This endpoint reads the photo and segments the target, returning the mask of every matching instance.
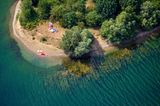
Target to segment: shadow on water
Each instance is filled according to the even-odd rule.
[[[98,41],[94,38],[93,42],[91,46],[91,52],[79,59],[70,59],[72,58],[63,59],[62,64],[66,69],[67,70],[66,74],[70,73],[75,75],[79,77],[82,76],[86,75],[93,72],[93,71],[97,70],[102,63],[103,63],[104,59],[104,52],[100,45]]]
[[[84,82],[86,83],[85,85],[91,80],[95,80],[99,81],[100,78],[102,78],[102,76],[109,76],[114,73],[115,74],[119,75],[121,73],[128,73],[129,69],[128,70],[129,67],[128,66],[132,64],[137,64],[135,67],[131,67],[136,70],[138,70],[135,68],[139,67],[138,64],[141,64],[142,64],[148,55],[150,55],[151,52],[160,48],[160,39],[158,38],[152,37],[154,38],[149,39],[146,41],[136,49],[130,50],[126,48],[127,49],[122,49],[118,51],[112,53],[108,55],[102,57],[100,56],[94,56],[89,59],[90,60],[85,59],[81,60],[75,60],[67,59],[63,61],[63,65],[56,66],[48,72],[44,71],[42,75],[44,75],[44,85],[50,88],[53,86],[55,86],[64,91],[68,91],[69,90],[74,86],[81,86]],[[81,71],[83,72],[86,68],[87,70],[89,66],[89,72],[87,73],[83,73],[82,75],[78,76],[80,74],[76,71]],[[59,70],[57,71],[53,71],[54,69]],[[126,75],[124,74],[123,74],[124,76]]]

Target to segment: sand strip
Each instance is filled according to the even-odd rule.
[[[25,47],[34,53],[37,54],[37,50],[43,50],[47,55],[47,57],[56,57],[54,56],[58,57],[56,56],[61,57],[66,57],[66,55],[63,50],[57,48],[51,45],[48,45],[44,44],[37,40],[32,40],[32,36],[28,35],[27,36],[24,32],[24,29],[22,28],[18,19],[17,20],[17,15],[20,11],[20,7],[21,1],[19,0],[20,1],[16,2],[16,6],[15,6],[11,9],[14,9],[13,15],[13,19],[11,19],[12,21],[12,29],[11,27],[13,37],[15,38],[18,43],[22,43]]]

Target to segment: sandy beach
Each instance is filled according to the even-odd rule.
[[[12,23],[12,33],[14,34],[12,34],[15,39],[19,42],[23,43],[28,49],[36,54],[37,54],[37,50],[43,50],[47,55],[47,57],[52,57],[56,56],[61,57],[66,57],[66,55],[63,51],[63,50],[57,48],[51,45],[49,45],[42,43],[39,41],[35,39],[36,40],[32,40],[32,36],[23,32],[26,30],[22,28],[18,19],[17,20],[17,15],[20,11],[20,5],[21,1],[19,0],[16,4],[16,6],[14,8],[14,13]]]

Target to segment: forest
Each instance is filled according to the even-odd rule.
[[[61,44],[62,49],[68,54],[72,57],[82,57],[84,54],[89,53],[91,44],[93,40],[93,35],[86,29],[91,28],[97,28],[100,30],[100,34],[103,38],[112,43],[116,43],[117,44],[135,37],[137,32],[142,31],[151,30],[159,25],[160,25],[160,1],[156,0],[93,0],[92,6],[86,6],[87,0],[22,0],[21,9],[21,13],[19,17],[20,22],[23,27],[27,29],[31,30],[36,27],[39,22],[44,21],[59,22],[61,26],[68,29],[65,33],[62,39]]]

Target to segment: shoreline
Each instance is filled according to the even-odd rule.
[[[20,29],[22,28],[21,27],[19,21],[17,19],[17,15],[19,12],[20,5],[21,1],[19,0],[15,2],[11,8],[11,17],[10,21],[11,19],[10,25],[11,29],[10,27],[11,37],[13,37],[17,42],[17,43],[21,45],[21,44],[30,51],[34,53],[35,54],[37,54],[37,50],[43,50],[47,55],[44,57],[68,57],[64,52],[63,50],[56,48],[51,45],[48,45],[44,44],[37,40],[30,40],[33,38],[29,35],[25,35],[20,31],[24,31]],[[30,39],[27,38],[30,36]]]
[[[19,22],[19,20],[17,20],[17,15],[19,12],[20,5],[21,1],[19,0],[15,2],[11,8],[11,11],[13,11],[11,15],[11,26],[10,31],[12,36],[18,43],[19,45],[19,42],[21,46],[21,44],[30,51],[37,55],[37,50],[42,50],[48,55],[45,57],[68,57],[64,52],[63,50],[55,47],[54,46],[45,44],[40,42],[41,41],[36,40],[32,40],[32,36],[28,34],[29,35],[24,35],[26,34],[22,33],[25,29],[22,28]],[[102,51],[99,51],[99,48],[95,48],[91,51],[94,51],[96,55],[102,54],[107,54],[116,50],[117,50],[117,47],[116,47],[112,45],[107,44],[107,42],[104,42],[101,38],[99,39],[99,38],[97,39],[101,42],[98,42],[100,47],[102,50]],[[90,54],[93,56],[92,54],[94,54],[94,53],[92,53]],[[94,43],[93,46],[96,46]],[[103,51],[103,53],[101,52]],[[29,37],[26,37],[27,36]],[[29,38],[31,39],[28,39]],[[100,52],[102,53],[99,53]]]
[[[17,0],[13,5],[11,8],[12,13],[11,11],[10,27],[10,31],[12,36],[17,42],[21,47],[22,44],[24,48],[29,50],[31,52],[37,55],[38,57],[37,50],[43,50],[47,55],[44,57],[60,57],[65,58],[69,56],[65,54],[63,50],[56,47],[57,46],[50,45],[46,45],[48,44],[43,43],[36,39],[34,40],[32,40],[32,37],[30,33],[23,33],[24,31],[26,32],[30,32],[22,28],[18,19],[17,18],[17,14],[19,13],[20,9],[19,10],[20,6],[21,0]],[[155,34],[160,31],[160,26],[159,26],[149,31],[143,31],[136,34],[138,35],[129,40],[125,41],[118,45],[111,44],[107,44],[107,42],[98,36],[94,35],[95,39],[94,43],[93,43],[91,51],[92,51],[90,55],[93,56],[99,55],[103,55],[111,53],[117,50],[119,49],[117,48],[127,48],[133,45],[136,45],[143,42],[145,39],[151,36],[153,35],[151,34]]]

